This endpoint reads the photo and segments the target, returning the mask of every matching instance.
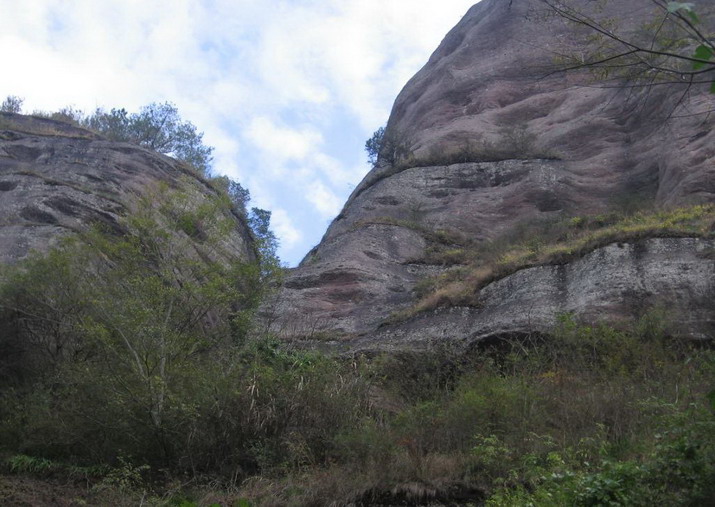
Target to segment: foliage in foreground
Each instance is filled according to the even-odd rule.
[[[601,8],[590,12],[568,0],[540,0],[546,8],[545,18],[553,14],[571,23],[584,34],[579,54],[560,54],[561,71],[590,68],[599,81],[623,88],[645,88],[650,90],[659,85],[669,84],[679,97],[678,106],[692,89],[701,84],[715,94],[715,81],[712,77],[712,72],[715,68],[715,40],[710,32],[712,25],[713,11],[707,2],[683,2],[663,0],[651,0],[653,12],[645,12],[642,26],[637,30],[627,30],[633,25],[614,18],[604,19],[600,14],[608,1],[601,2]]]
[[[2,332],[5,362],[2,373],[0,443],[9,471],[52,480],[56,476],[82,477],[86,498],[165,505],[314,505],[400,501],[444,503],[458,498],[464,503],[496,505],[699,505],[715,496],[715,408],[707,397],[715,385],[714,353],[671,340],[657,312],[648,313],[627,332],[603,326],[582,326],[566,315],[552,336],[499,343],[464,356],[439,347],[428,354],[406,354],[372,358],[330,358],[317,353],[286,350],[270,339],[240,333],[232,324],[238,315],[228,302],[237,295],[231,287],[242,280],[221,274],[220,279],[176,294],[167,280],[157,282],[155,268],[146,266],[139,281],[123,270],[124,262],[99,242],[93,244],[117,264],[107,272],[88,269],[87,254],[67,256],[64,250],[30,262],[18,272],[7,274],[1,297],[4,322],[13,333]],[[210,302],[211,325],[188,318],[201,300]],[[12,335],[34,340],[29,348],[7,339]]]
[[[2,421],[3,439],[22,441],[30,453],[39,451],[48,458],[64,457],[78,463],[112,463],[127,453],[155,464],[177,458],[175,435],[195,431],[186,425],[199,408],[198,401],[181,396],[189,394],[212,400],[211,385],[198,382],[202,368],[234,359],[230,346],[242,342],[251,330],[252,318],[276,268],[274,262],[236,262],[222,239],[234,225],[228,197],[210,199],[198,204],[188,195],[161,189],[142,200],[136,211],[122,222],[122,237],[95,228],[78,239],[71,239],[45,256],[34,257],[18,267],[6,267],[1,275],[0,302],[1,349],[0,372],[5,413],[14,415]],[[196,455],[191,456],[193,467],[201,466]],[[212,375],[229,375],[212,369]]]

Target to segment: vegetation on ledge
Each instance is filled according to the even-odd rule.
[[[615,242],[625,242],[654,237],[712,237],[715,232],[715,205],[697,205],[695,206],[650,212],[640,212],[630,215],[614,213],[589,217],[576,217],[527,224],[507,235],[485,244],[461,246],[452,234],[450,242],[432,241],[423,262],[431,264],[456,265],[443,274],[423,280],[416,288],[419,300],[414,306],[394,316],[394,320],[401,320],[441,306],[473,306],[479,304],[478,298],[479,290],[488,284],[523,269],[542,265],[566,263],[599,248]]]

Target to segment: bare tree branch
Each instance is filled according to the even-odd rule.
[[[563,19],[586,28],[606,40],[624,47],[622,51],[614,50],[612,54],[600,55],[593,60],[586,59],[559,69],[550,74],[586,68],[601,69],[608,71],[615,69],[631,69],[636,73],[620,76],[632,80],[641,78],[649,81],[648,86],[656,85],[659,77],[671,76],[667,83],[684,85],[689,93],[693,85],[704,83],[715,83],[715,77],[697,81],[694,77],[715,72],[715,60],[703,58],[701,54],[691,51],[692,45],[703,46],[715,50],[715,42],[704,34],[689,18],[680,11],[670,12],[667,3],[661,0],[652,0],[653,4],[662,12],[662,18],[658,20],[648,43],[639,42],[635,37],[629,37],[618,33],[597,20],[559,0],[540,0],[549,10]],[[676,33],[676,38],[661,36],[666,26],[670,26]],[[682,45],[684,51],[678,52],[672,50]]]

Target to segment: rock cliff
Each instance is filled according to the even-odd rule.
[[[66,235],[99,224],[111,231],[122,233],[121,217],[137,206],[138,201],[163,187],[183,192],[190,206],[218,193],[209,184],[198,177],[193,170],[173,159],[131,144],[106,141],[96,134],[64,123],[42,118],[0,112],[0,263],[12,263],[24,258],[32,251],[44,252]],[[222,240],[221,254],[228,259],[255,259],[253,240],[244,218],[230,214],[235,226]]]
[[[422,345],[434,339],[468,340],[546,331],[561,312],[572,312],[584,319],[629,317],[645,305],[668,304],[680,334],[701,338],[714,336],[715,266],[710,238],[643,239],[603,246],[570,262],[522,270],[485,287],[479,292],[480,308],[454,307],[424,312],[403,322],[393,323],[390,316],[416,302],[415,286],[429,276],[446,271],[445,265],[429,261],[435,235],[448,236],[447,242],[481,244],[502,237],[520,225],[566,217],[593,215],[639,203],[659,210],[715,201],[715,135],[712,115],[696,114],[713,109],[715,96],[693,89],[685,114],[672,114],[679,96],[667,86],[638,90],[598,86],[590,72],[554,73],[554,54],[577,51],[587,35],[559,17],[547,16],[538,0],[485,0],[472,7],[396,99],[387,127],[413,154],[406,164],[378,164],[355,190],[320,242],[289,276],[275,306],[272,328],[287,338],[340,342],[350,348],[396,348]],[[609,2],[599,16],[611,17],[635,33],[654,7],[650,1]],[[572,2],[588,10],[594,3],[580,0]],[[712,20],[709,6],[702,19]]]

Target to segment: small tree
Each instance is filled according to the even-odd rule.
[[[240,183],[231,179],[227,176],[219,176],[211,179],[211,182],[214,186],[227,194],[235,210],[247,218],[248,215],[247,206],[251,199],[249,190],[241,185]]]
[[[94,113],[83,120],[83,126],[100,133],[111,140],[118,141],[128,141],[130,138],[130,118],[128,112],[124,109],[118,109],[114,108],[107,112],[100,108],[97,108]]]
[[[373,166],[377,165],[381,148],[385,134],[385,127],[380,127],[373,133],[372,137],[367,140],[365,144],[365,150],[368,155],[368,162]]]
[[[227,192],[232,202],[238,209],[242,211],[244,215],[247,214],[247,206],[251,198],[249,190],[241,185],[240,183],[229,179],[229,182]]]
[[[22,106],[24,102],[24,99],[17,96],[9,95],[11,96],[7,96],[0,106],[0,112],[13,113],[19,114],[22,110]]]
[[[259,258],[260,269],[263,281],[271,283],[281,276],[281,265],[277,254],[278,240],[270,227],[271,211],[254,207],[248,213],[248,205],[251,199],[249,190],[244,187],[239,183],[226,176],[211,178],[212,183],[219,189],[227,194],[233,208],[245,217],[249,226],[256,240],[257,251]]]
[[[380,127],[373,134],[371,138],[366,141],[365,146],[365,150],[368,155],[368,161],[371,165],[376,166],[383,163],[393,167],[408,158],[411,154],[409,143],[397,132],[393,129],[388,130],[384,127]]]
[[[280,270],[280,262],[277,255],[278,241],[275,235],[270,228],[271,211],[253,207],[248,218],[248,222],[256,238],[261,268],[262,276],[267,282],[279,276]]]
[[[63,108],[58,111],[51,114],[50,117],[51,119],[68,123],[76,125],[81,125],[85,115],[82,110],[76,109],[72,106],[68,106]]]

